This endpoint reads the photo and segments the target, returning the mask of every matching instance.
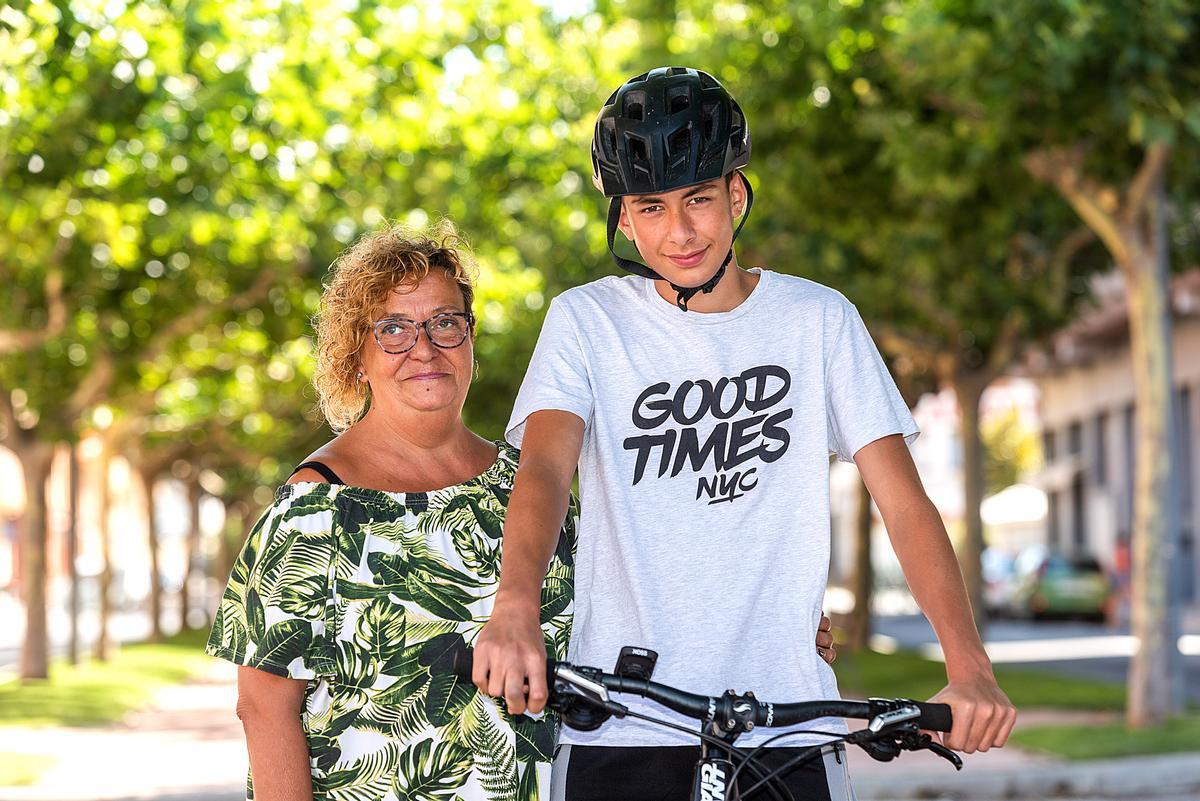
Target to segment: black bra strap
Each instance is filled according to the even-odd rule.
[[[334,471],[322,462],[318,461],[306,461],[295,468],[293,475],[303,469],[308,468],[313,470],[321,475],[328,483],[339,485],[343,485],[346,483]]]

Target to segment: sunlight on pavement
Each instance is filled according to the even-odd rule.
[[[985,648],[993,663],[1014,663],[1081,660],[1132,656],[1136,650],[1136,638],[1129,635],[1107,635],[1101,636],[1023,640],[985,643]],[[901,647],[898,639],[886,635],[876,634],[871,637],[871,649],[886,654],[895,652]],[[1200,656],[1200,635],[1184,635],[1179,638],[1178,645],[1181,654],[1188,656]],[[942,649],[937,644],[924,644],[915,648],[919,653],[929,659],[944,661]]]

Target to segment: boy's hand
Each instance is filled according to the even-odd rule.
[[[953,727],[950,733],[940,735],[944,745],[955,751],[971,753],[1005,745],[1017,717],[1016,709],[991,675],[981,675],[973,678],[952,681],[929,701],[950,704],[953,717]]]
[[[816,649],[819,656],[828,664],[832,665],[836,658],[837,654],[831,629],[831,620],[826,616],[822,614],[820,620],[816,637]]]
[[[510,714],[517,715],[526,711],[535,714],[543,710],[548,698],[546,667],[546,646],[544,636],[539,624],[539,609],[535,606],[530,610],[503,608],[497,604],[488,623],[484,626],[475,642],[472,681],[483,692],[493,697],[504,697]]]

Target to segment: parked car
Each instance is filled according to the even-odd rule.
[[[1021,552],[1014,561],[1013,589],[1010,604],[1010,611],[1018,616],[1036,619],[1075,616],[1104,620],[1112,596],[1113,588],[1110,578],[1096,559],[1086,555],[1069,556],[1051,551],[1043,546],[1030,546]]]
[[[990,617],[1000,617],[1011,615],[1013,611],[1013,594],[1015,590],[1015,569],[1016,553],[996,547],[988,547],[981,553],[981,563],[983,583],[983,599],[986,614]]]

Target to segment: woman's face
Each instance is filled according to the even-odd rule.
[[[362,369],[372,391],[372,410],[388,414],[401,414],[412,411],[431,412],[440,410],[461,413],[472,377],[473,357],[472,337],[468,335],[458,347],[444,348],[432,344],[423,326],[418,326],[417,341],[409,350],[398,354],[385,353],[371,331],[361,353]],[[440,269],[433,269],[414,289],[394,289],[389,295],[380,318],[399,318],[418,323],[445,312],[466,312],[462,292],[456,283]]]

